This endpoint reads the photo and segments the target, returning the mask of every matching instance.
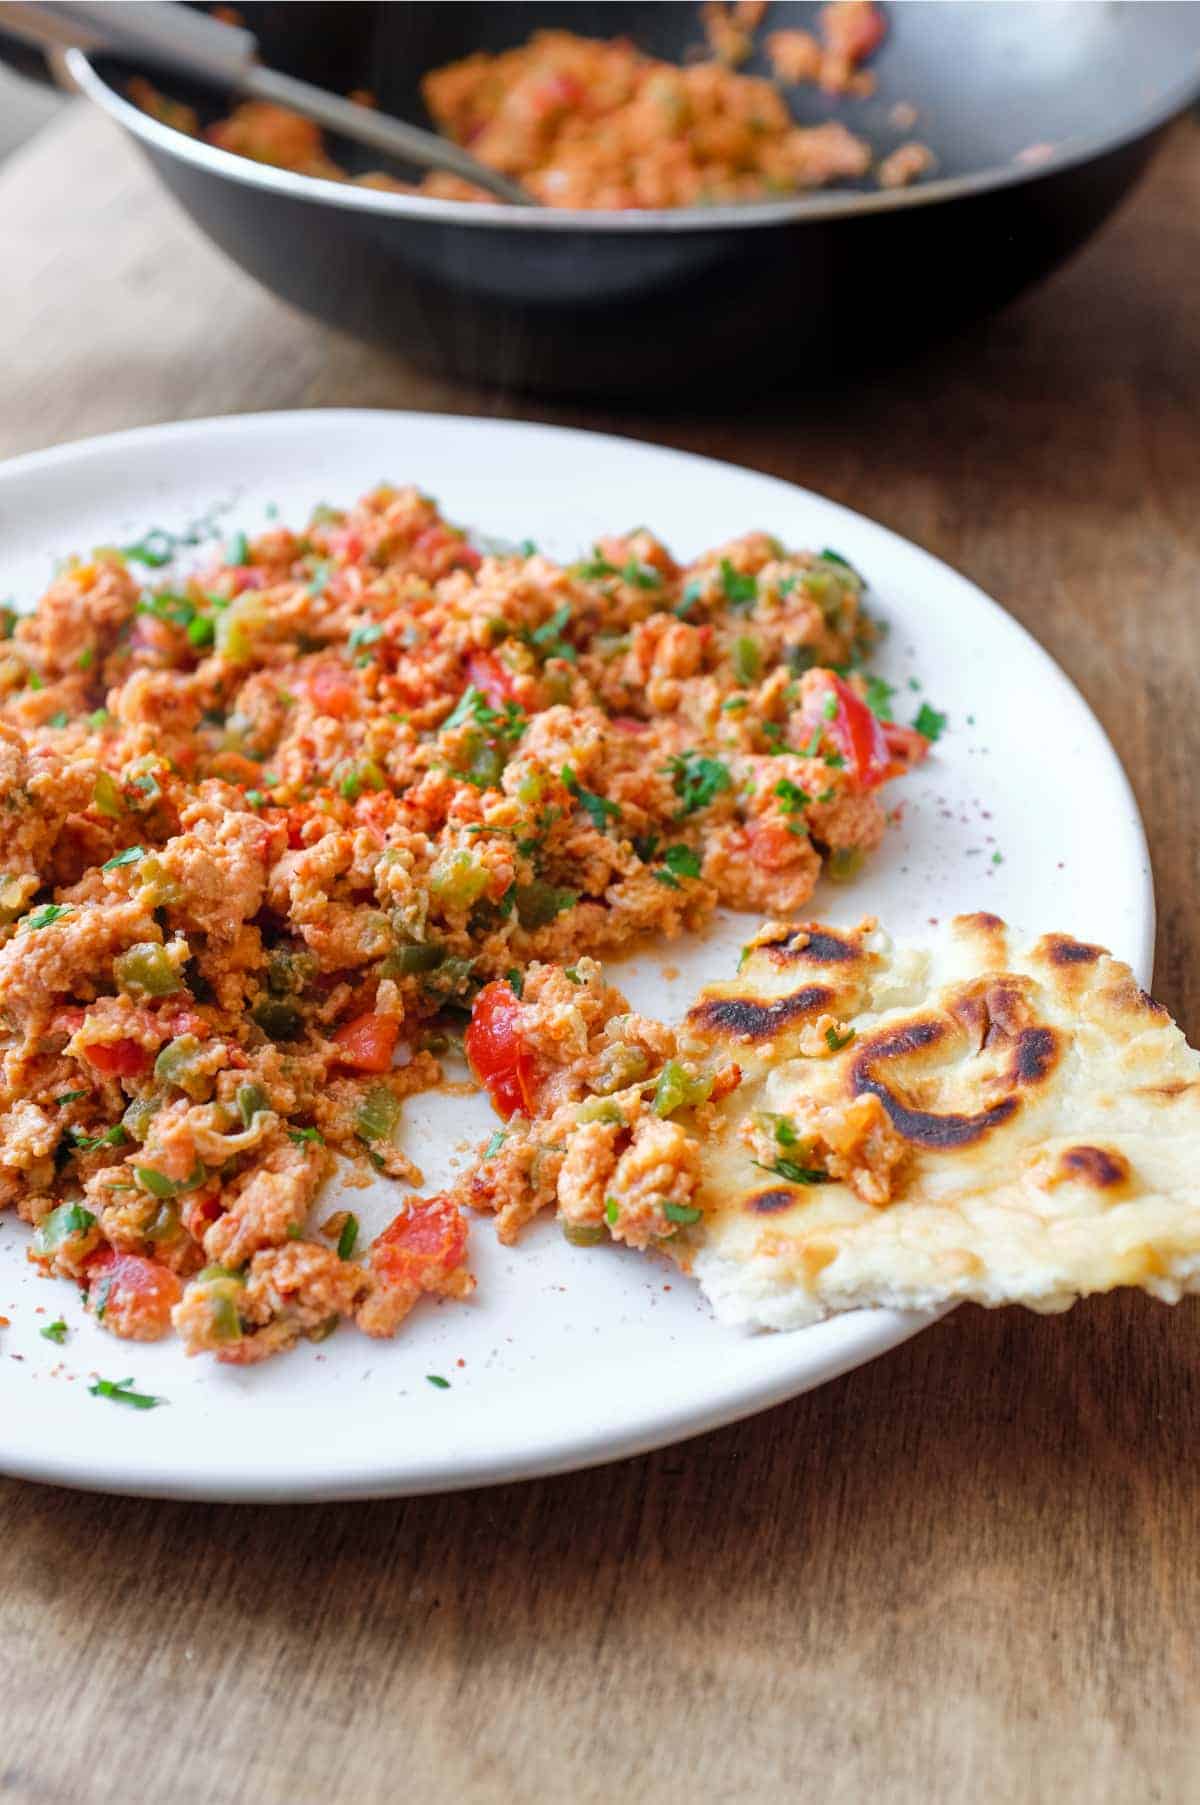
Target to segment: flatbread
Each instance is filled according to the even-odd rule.
[[[738,1061],[745,1082],[710,1113],[696,1202],[705,1213],[672,1250],[693,1271],[720,1319],[782,1330],[867,1304],[927,1310],[964,1300],[1061,1311],[1082,1295],[1135,1285],[1170,1303],[1200,1286],[1200,1058],[1168,1015],[1105,950],[1052,933],[1015,955],[1000,919],[977,913],[955,919],[927,947],[896,947],[870,922],[851,932],[814,925],[767,927],[750,947],[736,980],[706,988],[689,1014],[685,1033],[694,1044]]]

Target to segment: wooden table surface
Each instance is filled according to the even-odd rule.
[[[1200,1425],[1200,1314],[1135,1297],[1090,1302],[1059,1318],[964,1309],[880,1362],[749,1422],[651,1456],[556,1480],[411,1502],[256,1509],[129,1501],[0,1482],[0,1799],[25,1802],[232,1801],[764,1801],[1185,1801],[1200,1797],[1200,1528],[1195,1453]],[[785,398],[747,416],[615,416],[454,389],[290,312],[220,258],[160,193],[135,155],[100,118],[73,109],[0,172],[0,456],[108,429],[225,411],[351,403],[524,415],[625,431],[746,463],[814,487],[876,517],[964,570],[1029,626],[1079,683],[1123,754],[1151,835],[1160,911],[1156,990],[1194,1035],[1200,1032],[1196,795],[1200,585],[1200,129],[1182,125],[1139,193],[1095,244],[1039,292],[967,338],[831,408]]]

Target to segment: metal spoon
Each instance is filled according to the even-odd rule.
[[[134,61],[166,66],[200,81],[291,108],[337,134],[422,167],[451,171],[507,202],[520,205],[536,204],[526,191],[449,140],[347,100],[307,82],[264,67],[257,59],[257,42],[252,33],[170,0],[26,0],[19,4],[0,0],[0,30],[41,48],[109,52]]]

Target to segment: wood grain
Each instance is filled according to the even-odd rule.
[[[104,1499],[14,1483],[2,1484],[0,1797],[27,1805],[169,1799],[180,1805],[393,1800],[863,1801],[1193,1801],[1200,1792],[1200,1531],[1193,1457],[1200,1429],[1200,1314],[1132,1299],[1092,1302],[1059,1319],[965,1309],[882,1362],[755,1420],[660,1454],[556,1481],[402,1503],[253,1510]],[[877,517],[962,568],[1018,615],[1074,676],[1122,750],[1151,834],[1161,913],[1157,991],[1200,1033],[1195,795],[1200,596],[1200,129],[1181,126],[1139,195],[1095,245],[1038,293],[955,344],[832,404],[794,394],[747,415],[628,418],[455,390],[305,320],[264,295],[199,238],[154,186],[133,152],[88,113],[72,112],[0,173],[0,455],[132,424],[238,409],[327,404],[397,405],[570,420],[707,451],[810,484]]]

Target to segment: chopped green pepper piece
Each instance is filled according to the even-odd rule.
[[[562,1232],[568,1243],[575,1246],[594,1246],[608,1239],[606,1228],[600,1224],[587,1224],[564,1221],[562,1225]]]
[[[267,996],[258,998],[251,1011],[252,1017],[258,1027],[273,1040],[293,1040],[300,1032],[303,1019],[300,1009],[294,1003],[280,998]]]
[[[671,1222],[683,1225],[690,1225],[700,1220],[703,1213],[700,1209],[667,1201],[664,1206],[664,1216]]]
[[[761,673],[762,663],[761,647],[757,639],[744,635],[738,637],[733,643],[731,661],[735,678],[739,684],[748,685],[756,683]]]
[[[347,1261],[353,1257],[359,1234],[359,1221],[353,1213],[347,1213],[346,1219],[338,1238],[336,1251],[339,1259]]]
[[[157,942],[137,943],[115,959],[113,968],[118,987],[127,994],[155,997],[167,996],[182,988],[179,973],[166,948]]]
[[[133,1169],[136,1178],[143,1188],[158,1199],[170,1199],[197,1189],[207,1182],[209,1174],[203,1164],[197,1163],[190,1177],[184,1180],[174,1180],[152,1167],[136,1165]]]
[[[381,976],[393,978],[414,975],[431,971],[441,964],[445,956],[443,948],[435,943],[414,943],[402,945],[386,956],[380,967]]]
[[[37,1252],[44,1254],[54,1253],[68,1240],[76,1236],[86,1235],[96,1224],[96,1217],[88,1210],[79,1204],[64,1204],[49,1213],[39,1225],[34,1238],[34,1245]]]
[[[850,881],[857,875],[862,865],[864,857],[862,849],[853,847],[834,849],[830,854],[827,866],[827,874],[830,880],[837,883]]]
[[[399,1123],[401,1115],[401,1105],[392,1092],[381,1084],[368,1091],[359,1106],[355,1119],[356,1133],[365,1140],[390,1139]]]
[[[706,1101],[712,1090],[713,1078],[703,1073],[693,1078],[679,1061],[670,1060],[664,1065],[657,1082],[653,1102],[654,1112],[661,1117],[667,1117],[681,1107],[691,1107]]]
[[[576,1120],[581,1123],[596,1122],[612,1125],[625,1125],[626,1118],[618,1105],[609,1098],[593,1097],[580,1105],[577,1111]]]
[[[249,1128],[255,1115],[270,1108],[269,1098],[263,1087],[255,1082],[239,1086],[236,1095],[236,1104],[244,1127]]]
[[[98,773],[93,786],[93,806],[102,814],[111,818],[119,818],[124,812],[124,804],[121,790],[111,774],[103,770]]]
[[[536,878],[528,884],[516,887],[516,911],[521,927],[530,930],[548,925],[557,915],[573,906],[579,899],[577,892],[556,887]]]

